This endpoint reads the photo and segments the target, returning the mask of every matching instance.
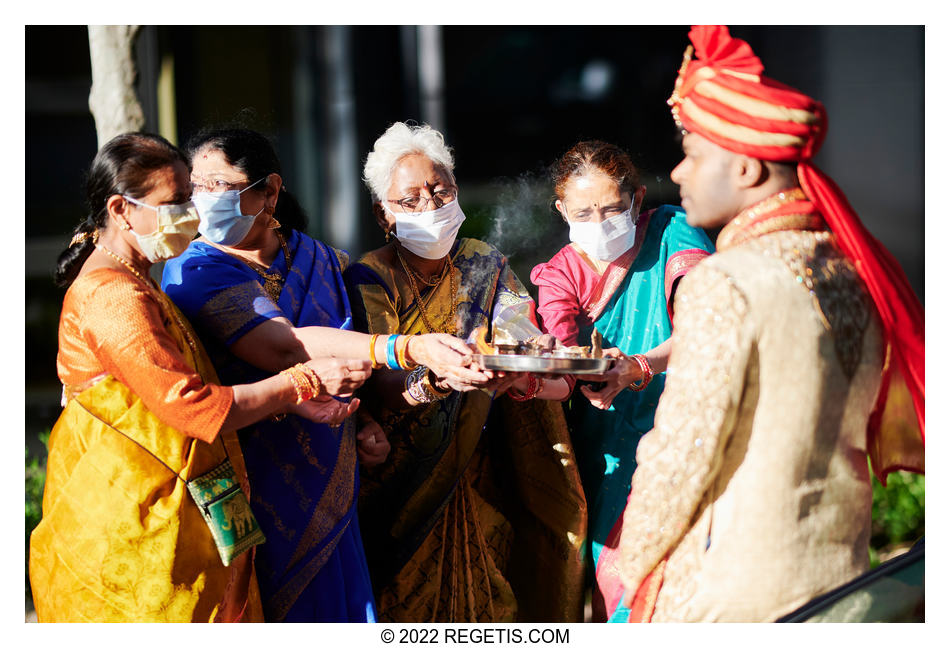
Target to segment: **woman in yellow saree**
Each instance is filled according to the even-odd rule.
[[[381,621],[418,622],[580,621],[582,612],[582,566],[580,553],[586,521],[586,508],[560,404],[536,399],[538,387],[525,394],[509,390],[516,379],[523,385],[525,376],[498,376],[471,366],[440,380],[424,367],[412,371],[375,374],[365,389],[364,400],[392,446],[388,460],[379,466],[364,467],[359,506],[365,546]],[[378,223],[396,239],[350,266],[344,274],[357,328],[375,334],[447,332],[466,340],[477,329],[517,312],[528,327],[536,325],[533,302],[501,253],[483,241],[455,238],[463,216],[458,205],[452,157],[440,134],[429,127],[395,123],[377,141],[365,164],[364,177],[372,192]]]
[[[58,373],[64,385],[64,410],[51,433],[41,522],[31,535],[29,572],[38,621],[262,621],[261,605],[253,569],[253,547],[264,540],[247,504],[248,486],[236,429],[272,415],[289,411],[319,421],[340,421],[354,411],[359,402],[346,406],[325,394],[350,394],[369,374],[368,367],[353,365],[350,379],[314,381],[316,361],[256,383],[222,387],[189,324],[148,275],[151,264],[180,254],[197,231],[198,217],[190,200],[191,188],[186,160],[179,150],[158,136],[126,133],[103,145],[92,164],[86,189],[92,213],[78,227],[69,248],[60,256],[56,279],[66,290],[60,323]]]

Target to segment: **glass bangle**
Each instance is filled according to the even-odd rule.
[[[400,370],[401,368],[395,353],[395,348],[396,342],[400,336],[397,333],[389,336],[387,343],[387,365],[390,370]]]

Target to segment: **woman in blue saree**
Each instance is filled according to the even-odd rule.
[[[639,211],[646,192],[628,155],[614,145],[593,141],[576,143],[553,167],[557,208],[571,228],[571,243],[560,250],[551,260],[532,269],[531,280],[539,287],[539,308],[543,329],[568,346],[589,344],[594,330],[600,333],[605,354],[616,357],[614,368],[602,377],[584,377],[603,382],[598,389],[585,384],[572,394],[568,410],[571,436],[588,504],[588,547],[594,579],[592,606],[594,621],[625,621],[629,610],[618,603],[622,592],[613,560],[636,459],[636,449],[641,436],[652,429],[655,409],[664,386],[676,282],[714,249],[705,233],[686,224],[683,210],[666,204],[650,211]]]
[[[349,259],[346,254],[303,234],[303,212],[281,183],[279,162],[269,141],[259,133],[243,129],[217,129],[198,134],[188,146],[192,167],[193,198],[201,218],[200,237],[182,255],[165,266],[162,287],[193,323],[225,385],[269,375],[306,357],[323,363],[317,372],[330,393],[346,399],[362,381],[349,378],[386,357],[386,341],[351,331],[351,313],[341,274]],[[311,423],[293,415],[240,430],[251,489],[251,505],[267,540],[257,548],[255,564],[267,621],[376,621],[375,606],[355,509],[358,486],[357,453],[372,457],[386,442],[366,432],[359,439],[352,418],[337,427]],[[444,335],[403,342],[401,357],[434,364],[438,373],[470,352],[463,343]]]

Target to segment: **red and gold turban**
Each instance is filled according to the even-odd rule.
[[[876,475],[884,482],[888,472],[899,469],[923,472],[924,406],[924,308],[910,286],[901,267],[887,249],[868,232],[837,185],[810,162],[821,146],[828,126],[824,105],[795,89],[762,76],[763,65],[746,42],[732,37],[726,27],[721,26],[694,26],[688,35],[693,45],[688,47],[669,103],[677,124],[686,131],[696,133],[725,149],[762,160],[797,163],[800,186],[822,214],[843,252],[851,259],[867,287],[881,319],[888,348],[878,402],[869,422],[868,449]]]

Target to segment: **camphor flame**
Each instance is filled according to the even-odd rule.
[[[488,327],[483,325],[479,327],[473,333],[475,347],[477,352],[484,355],[492,355],[496,354],[495,348],[487,342]]]

